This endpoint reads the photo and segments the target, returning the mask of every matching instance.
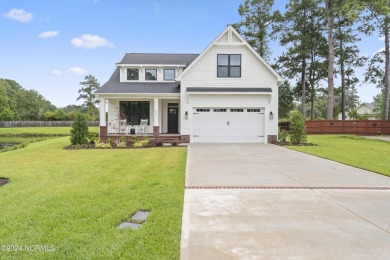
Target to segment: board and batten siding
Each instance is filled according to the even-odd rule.
[[[265,109],[265,135],[278,135],[278,96],[277,77],[244,45],[228,45],[224,46],[214,45],[200,58],[182,78],[181,85],[181,130],[183,135],[191,135],[190,116],[188,120],[184,120],[185,110],[191,115],[194,107],[201,104],[214,107],[221,101],[218,106],[222,106],[231,107],[236,106],[247,107],[249,103],[255,107],[261,107]],[[186,87],[221,87],[225,88],[229,87],[240,88],[271,88],[273,93],[251,95],[243,94],[229,94],[225,95],[205,94],[193,94],[187,95]],[[217,54],[241,54],[241,78],[217,78]],[[271,111],[274,115],[274,119],[270,120],[269,115]]]

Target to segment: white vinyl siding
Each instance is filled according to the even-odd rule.
[[[203,107],[207,106],[216,107],[263,107],[265,108],[265,142],[267,142],[267,135],[277,135],[278,124],[278,95],[277,78],[245,45],[223,46],[218,46],[214,45],[199,59],[183,77],[181,83],[181,95],[182,135],[191,135],[191,120],[184,120],[184,115],[185,111],[191,111],[195,107]],[[241,54],[241,78],[217,78],[217,54],[221,53],[226,54]],[[230,87],[239,88],[271,88],[273,93],[257,94],[234,93],[228,94],[209,94],[205,93],[199,94],[187,94],[186,87],[220,87],[226,88]],[[269,116],[270,111],[274,114],[274,119],[270,121]]]

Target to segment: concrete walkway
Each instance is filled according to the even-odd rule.
[[[390,136],[362,136],[362,137],[370,139],[373,139],[385,141],[390,141]]]
[[[277,258],[332,259],[390,259],[390,178],[384,176],[272,145],[240,144],[191,144],[188,149],[185,196],[181,245],[181,259],[262,259]]]

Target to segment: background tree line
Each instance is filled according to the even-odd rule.
[[[55,121],[62,121],[66,120],[73,121],[79,113],[86,115],[87,120],[97,120],[99,116],[98,110],[95,105],[97,102],[96,98],[93,92],[101,86],[94,76],[89,75],[85,77],[85,81],[80,82],[81,88],[79,91],[80,97],[76,100],[84,100],[84,105],[69,105],[59,109],[35,90],[28,90],[19,85],[16,81],[8,79],[0,79],[0,121],[38,121],[42,120]]]
[[[348,114],[352,115],[359,101],[357,94],[356,85],[364,83],[371,83],[381,89],[381,93],[374,98],[376,105],[375,111],[382,116],[383,120],[389,120],[390,66],[389,35],[390,17],[390,1],[383,0],[286,0],[286,6],[283,14],[278,10],[274,10],[274,0],[247,0],[239,6],[238,12],[241,17],[241,21],[233,25],[255,50],[266,60],[286,79],[279,87],[279,118],[286,118],[289,112],[295,108],[299,109],[305,118],[316,119],[335,119],[340,113],[344,120]],[[360,36],[372,36],[375,32],[384,37],[384,50],[379,52],[371,59],[362,55],[357,44],[361,40]],[[286,50],[271,63],[270,59],[271,55],[270,41],[276,41]],[[356,73],[356,69],[362,67],[368,63],[368,68],[362,79]],[[336,86],[334,80],[338,78]]]

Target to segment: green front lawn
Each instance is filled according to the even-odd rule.
[[[112,150],[63,150],[69,143],[69,137],[61,137],[31,144],[23,149],[0,154],[0,177],[9,177],[10,183],[0,188],[0,245],[17,245],[22,246],[23,251],[15,252],[0,251],[0,259],[16,258],[23,259],[179,259],[179,254],[186,154],[186,148],[159,148]],[[138,210],[151,210],[147,220],[139,230],[117,229],[118,224]],[[30,245],[47,246],[52,252],[33,251],[28,253],[24,247]]]
[[[15,127],[13,128],[0,128],[0,135],[8,135],[35,134],[58,135],[70,135],[70,133],[71,127]],[[99,128],[97,127],[89,127],[89,131],[92,132],[99,132]]]
[[[349,135],[308,135],[308,141],[319,146],[290,146],[288,148],[314,155],[353,166],[375,172],[385,175],[390,176],[390,142],[362,138],[355,136]]]

